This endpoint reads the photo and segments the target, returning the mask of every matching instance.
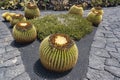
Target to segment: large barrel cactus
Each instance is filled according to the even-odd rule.
[[[41,43],[39,50],[40,54],[40,58],[41,62],[45,68],[48,68],[46,69],[59,72],[63,72],[68,70],[74,67],[77,61],[78,57],[78,49],[74,41],[70,39],[70,37],[64,34],[53,34],[49,36],[44,39]]]
[[[21,21],[26,21],[26,18],[21,14],[17,14],[13,16],[11,21],[10,22],[12,26],[13,26],[17,23]]]
[[[83,8],[83,7],[79,5],[74,5],[70,8],[69,13],[72,14],[76,14],[82,16],[83,16],[83,11],[84,13]]]
[[[102,20],[103,13],[104,13],[101,7],[93,7],[89,13],[88,12],[87,19],[88,21],[92,22],[93,25],[98,26]]]
[[[40,16],[40,11],[37,5],[33,3],[28,3],[26,7],[25,6],[24,14],[25,12],[25,17],[28,19],[32,19]]]
[[[14,27],[12,33],[14,38],[16,42],[23,43],[27,43],[31,42],[35,40],[37,35],[35,27],[30,23],[28,22],[18,22]]]

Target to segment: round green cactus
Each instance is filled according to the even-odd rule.
[[[25,12],[25,17],[28,19],[32,19],[40,16],[40,11],[36,4],[32,3],[28,3],[26,7],[25,6],[24,14]]]
[[[23,43],[28,43],[34,41],[36,39],[37,33],[35,28],[31,23],[27,22],[18,22],[14,27],[12,33],[14,38],[16,42]]]
[[[17,23],[21,21],[26,21],[26,18],[21,14],[17,14],[13,16],[11,21],[10,22],[12,26],[13,26]]]
[[[93,25],[98,26],[102,20],[103,13],[104,13],[101,7],[94,7],[94,9],[93,7],[89,13],[88,12],[87,20],[91,22],[92,22]]]
[[[84,13],[82,6],[78,5],[74,5],[70,8],[69,13],[72,14],[76,14],[82,16],[83,16],[83,11]]]
[[[78,57],[78,49],[75,43],[71,38],[70,40],[70,37],[64,34],[53,34],[47,37],[41,42],[39,50],[40,54],[40,58],[41,62],[45,68],[53,71],[62,72],[66,71],[74,67],[77,61]]]

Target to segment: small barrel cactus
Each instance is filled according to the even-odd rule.
[[[13,29],[12,34],[16,42],[23,43],[28,43],[34,41],[36,39],[37,33],[35,28],[31,23],[27,22],[23,21],[25,22],[19,22],[15,25]]]
[[[21,21],[26,21],[26,18],[21,14],[17,14],[13,16],[12,15],[12,20],[10,22],[13,27],[16,23],[17,23]]]
[[[83,7],[79,5],[74,5],[70,8],[69,13],[72,14],[76,14],[82,16],[83,16],[84,10],[83,12]]]
[[[87,19],[88,21],[92,22],[93,25],[98,26],[102,20],[103,13],[104,13],[101,7],[93,7],[89,13],[88,12]]]
[[[7,21],[6,18],[9,14],[9,12],[4,12],[3,14],[2,12],[2,17],[3,17],[5,21]]]
[[[24,14],[25,12],[25,17],[28,19],[32,19],[40,16],[40,11],[37,5],[33,3],[28,3],[26,7],[25,6]]]
[[[6,20],[4,21],[11,21],[12,19],[12,15],[13,17],[16,13],[15,13],[6,12],[2,13],[2,17]]]
[[[57,34],[53,34],[47,37],[41,42],[39,50],[40,54],[40,58],[41,62],[46,69],[59,72],[63,72],[68,70],[74,67],[77,61],[78,57],[78,49],[75,43],[71,38],[70,40],[70,37],[64,34],[60,34],[56,33]]]
[[[11,20],[12,22],[12,17],[17,14],[15,13],[9,13],[9,14],[6,18],[6,20],[10,22]]]

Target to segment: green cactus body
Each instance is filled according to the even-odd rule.
[[[83,16],[83,12],[84,12],[82,7],[80,6],[73,5],[70,9],[69,12],[71,14],[76,14],[82,16]]]
[[[6,22],[7,20],[6,18],[9,14],[9,12],[4,12],[3,14],[2,12],[2,17],[3,17]]]
[[[40,58],[41,62],[45,68],[46,68],[53,71],[62,72],[66,71],[74,67],[77,61],[78,57],[78,49],[76,45],[73,41],[74,40],[68,39],[70,38],[65,36],[66,40],[67,40],[67,44],[65,43],[66,44],[62,43],[60,46],[59,44],[59,39],[57,44],[57,41],[54,39],[58,37],[56,36],[61,36],[61,34],[54,34],[52,35],[51,35],[45,38],[41,43],[39,50],[40,54]],[[62,36],[64,36],[63,33]],[[62,39],[60,40],[61,42],[62,40]]]
[[[16,13],[4,12],[2,15],[2,16],[5,20],[6,21],[11,21],[12,19],[12,15],[13,17]]]
[[[27,22],[18,22],[14,27],[12,33],[14,38],[16,42],[23,43],[28,43],[34,41],[36,38],[37,34],[36,30],[34,26]]]
[[[100,24],[100,23],[102,20],[102,15],[97,15],[92,12],[90,12],[87,17],[87,21],[88,20],[94,24],[96,25]]]
[[[10,22],[11,20],[12,22],[12,17],[17,14],[15,13],[10,13],[8,14],[10,15],[6,16],[6,20]]]
[[[40,16],[40,11],[38,7],[37,6],[37,5],[30,3],[25,7],[24,13],[25,11],[25,17],[28,19],[32,19]]]
[[[92,22],[93,25],[99,25],[102,20],[103,12],[103,10],[101,9],[93,8],[92,7],[91,12],[88,13],[87,20],[91,22]]]
[[[13,16],[11,21],[10,22],[13,27],[16,23],[17,23],[21,21],[26,21],[26,19],[23,15],[19,14],[17,14]]]

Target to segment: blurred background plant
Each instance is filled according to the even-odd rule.
[[[36,4],[37,4],[39,0],[21,0],[19,4],[23,7],[24,7],[28,4],[26,3],[32,2]]]
[[[76,4],[83,5],[81,6],[85,9],[88,9],[95,6],[99,6],[98,5],[102,7],[111,7],[115,6],[120,5],[120,0],[0,0],[0,9],[22,9],[20,8],[24,9],[25,5],[30,2],[33,2],[38,5],[39,9],[42,10],[56,10],[54,11],[59,10],[69,10],[69,9],[72,5]]]
[[[16,9],[20,7],[19,2],[20,4],[20,0],[0,0],[0,8],[3,9]]]
[[[37,4],[39,0],[0,0],[0,9],[20,9],[25,7],[27,3],[32,2],[36,3]]]

